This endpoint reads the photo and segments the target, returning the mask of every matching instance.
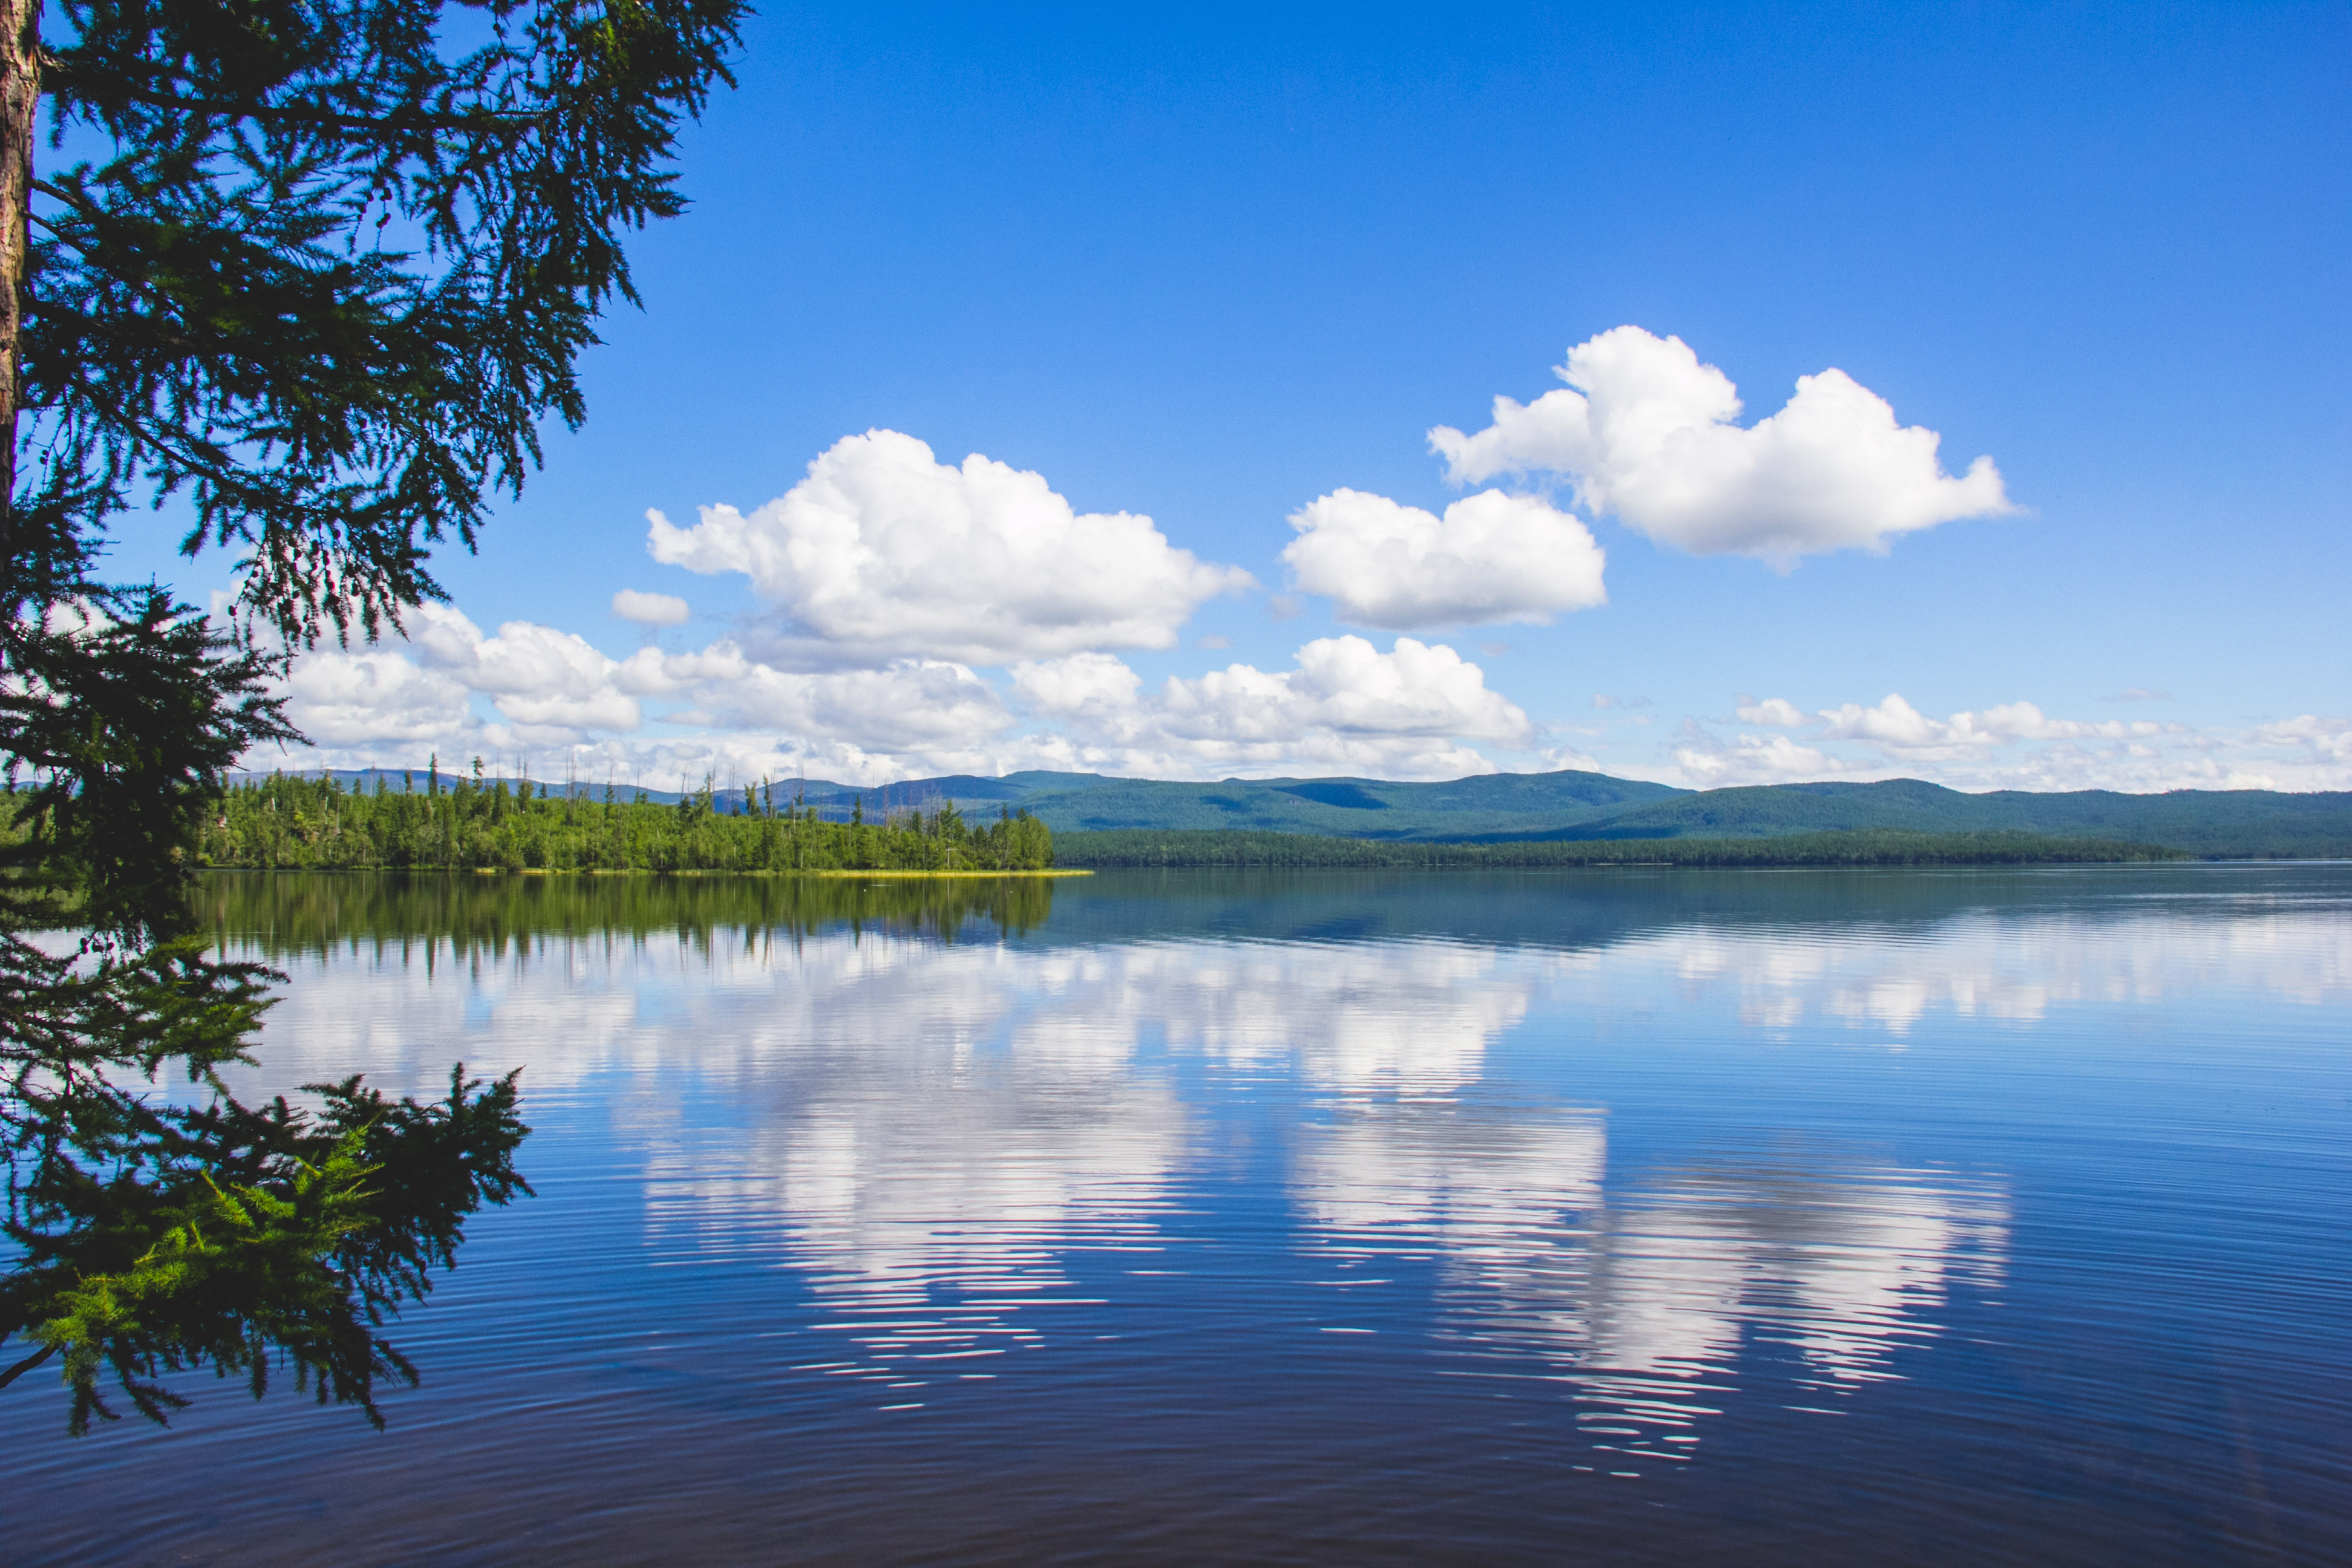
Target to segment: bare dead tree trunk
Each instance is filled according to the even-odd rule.
[[[13,532],[20,374],[20,344],[29,260],[29,216],[33,158],[40,90],[40,42],[38,26],[43,0],[0,0],[0,542]]]

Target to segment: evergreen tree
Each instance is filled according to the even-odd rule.
[[[466,1215],[520,1194],[516,1084],[454,1078],[446,1101],[390,1101],[353,1079],[317,1089],[318,1109],[237,1103],[218,1073],[247,1055],[276,975],[212,957],[190,919],[184,883],[231,763],[253,744],[294,737],[268,688],[282,647],[379,631],[440,591],[425,566],[436,541],[472,542],[490,500],[537,464],[539,421],[583,417],[573,363],[614,299],[634,299],[621,242],[628,230],[681,208],[669,164],[677,129],[726,75],[741,0],[0,0],[0,761],[13,799],[0,858],[1,1387],[54,1360],[72,1397],[71,1426],[114,1415],[109,1387],[156,1420],[183,1401],[163,1378],[205,1366],[263,1389],[272,1367],[376,1417],[375,1380],[415,1374],[383,1331],[454,1257]],[[232,638],[158,587],[110,584],[99,570],[108,531],[141,493],[186,507],[184,548],[240,551],[242,637]],[[341,842],[369,801],[326,788],[269,814],[276,843]],[[441,797],[436,761],[409,837],[432,855],[466,844],[478,791]],[[207,1092],[175,1103],[154,1091],[173,1077]]]

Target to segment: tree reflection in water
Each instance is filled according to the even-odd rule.
[[[952,943],[977,924],[989,934],[1027,932],[1051,914],[1054,881],[1038,878],[856,879],[750,877],[327,874],[215,872],[200,880],[194,895],[200,911],[222,936],[279,957],[338,948],[406,942],[445,945],[462,957],[496,959],[551,936],[673,933],[705,945],[720,933],[804,932],[838,927],[924,933]]]

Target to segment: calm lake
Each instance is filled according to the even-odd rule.
[[[1824,873],[1112,874],[1052,884],[214,876],[201,889],[227,945],[291,976],[244,1089],[344,1076],[432,1093],[455,1061],[523,1074],[532,1198],[475,1221],[458,1268],[404,1325],[425,1384],[389,1395],[381,1436],[354,1413],[194,1379],[198,1405],[166,1433],[129,1421],[69,1442],[55,1386],[29,1378],[5,1396],[5,1557],[13,1563],[2340,1563],[2352,1557],[2352,865]]]

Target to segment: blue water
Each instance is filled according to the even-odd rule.
[[[482,934],[387,919],[290,925],[226,904],[227,944],[289,972],[249,1090],[343,1075],[430,1092],[452,1061],[524,1071],[532,1199],[474,1222],[459,1267],[404,1327],[426,1383],[386,1400],[391,1426],[204,1380],[169,1433],[128,1422],[69,1442],[55,1390],[22,1383],[5,1395],[5,1556],[10,1563],[2313,1563],[2352,1558],[2352,866],[2092,868],[2025,872],[1112,875],[1059,884],[1025,916],[635,920],[571,913]]]

